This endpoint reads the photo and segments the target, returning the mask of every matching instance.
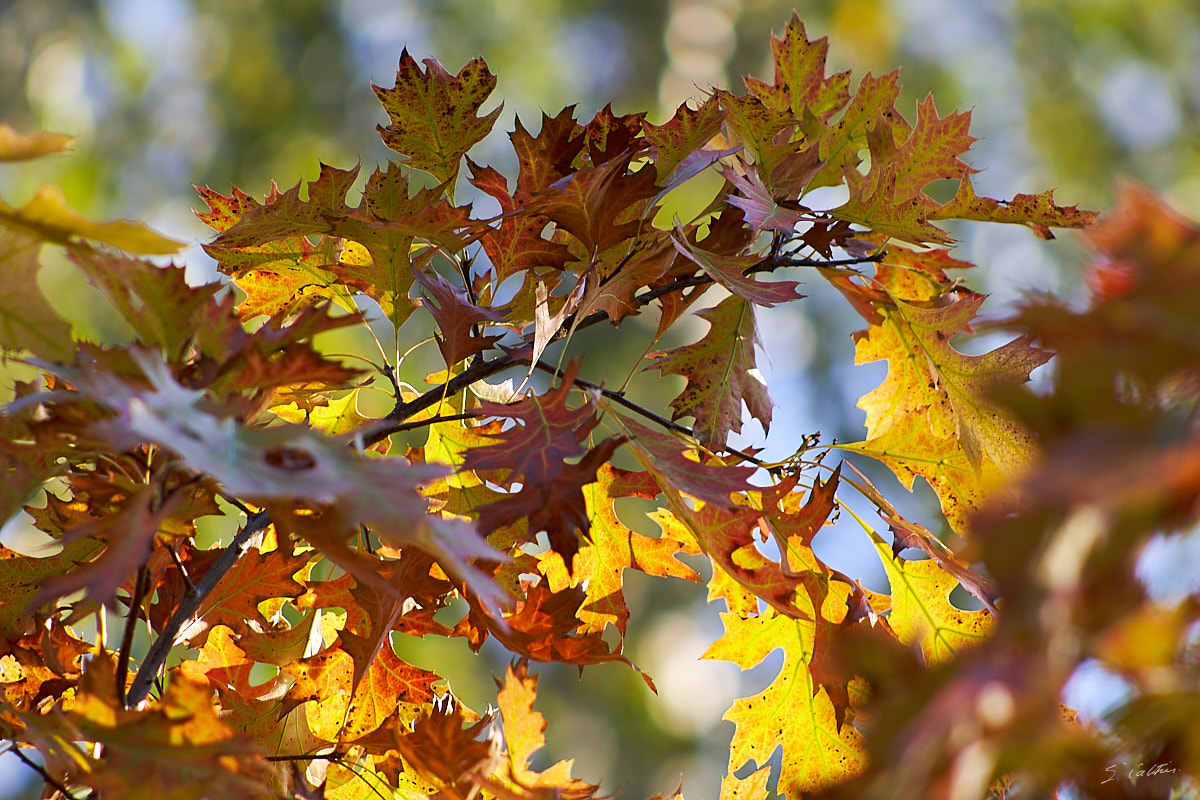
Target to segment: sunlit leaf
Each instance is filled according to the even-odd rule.
[[[34,197],[24,206],[15,208],[0,200],[0,225],[38,240],[66,245],[73,238],[90,239],[139,255],[163,255],[175,253],[183,247],[183,243],[156,233],[141,223],[127,220],[97,222],[71,209],[59,187],[47,184],[40,187]]]

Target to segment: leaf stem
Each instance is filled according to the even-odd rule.
[[[135,707],[145,700],[158,672],[162,669],[180,631],[186,623],[192,619],[202,603],[216,587],[241,556],[249,541],[270,523],[269,515],[264,511],[259,511],[249,517],[242,530],[238,533],[196,585],[196,591],[185,596],[162,630],[150,649],[136,674],[125,699],[128,707]]]

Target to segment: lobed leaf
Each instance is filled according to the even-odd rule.
[[[452,182],[458,174],[460,160],[467,151],[487,135],[500,111],[500,106],[480,118],[475,115],[495,87],[496,79],[488,70],[486,62],[481,58],[472,59],[453,77],[435,59],[424,59],[424,71],[405,49],[401,55],[394,88],[372,87],[392,122],[387,126],[377,126],[385,145],[408,157],[410,166],[430,172],[440,182]]]
[[[688,383],[672,403],[672,420],[689,415],[695,419],[694,431],[698,440],[713,451],[723,449],[730,431],[740,432],[743,402],[755,420],[759,420],[765,430],[769,428],[772,404],[762,380],[758,377],[754,350],[759,340],[752,306],[745,300],[733,295],[716,306],[698,313],[710,326],[710,331],[697,343],[650,354],[655,360],[648,368],[658,369],[663,375],[674,374],[686,376]]]

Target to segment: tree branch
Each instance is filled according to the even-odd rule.
[[[581,388],[599,392],[605,397],[651,421],[667,429],[687,436],[692,439],[696,438],[693,429],[666,418],[628,399],[623,393],[612,390],[581,378],[576,377],[572,383]],[[767,463],[750,454],[727,446],[723,451],[761,467],[768,467]],[[538,369],[551,374],[559,374],[553,366],[540,361],[534,366]]]
[[[248,518],[246,524],[220,555],[196,586],[196,591],[185,596],[152,645],[133,680],[126,698],[127,707],[135,707],[145,700],[157,675],[164,665],[177,636],[185,624],[193,618],[205,598],[207,598],[237,561],[250,540],[270,523],[269,515],[264,511],[259,511]]]
[[[115,673],[115,685],[118,702],[124,707],[126,706],[126,685],[129,668],[130,658],[136,625],[139,618],[139,609],[148,590],[150,579],[150,572],[147,564],[142,564],[139,568],[136,575],[133,594],[130,599],[130,609],[123,632]]]
[[[74,796],[66,786],[49,774],[46,769],[29,758],[22,753],[20,748],[14,741],[14,745],[8,752],[12,753],[22,762],[28,767],[38,773],[45,783],[49,785],[57,791],[67,798],[74,798]]]
[[[516,365],[529,362],[517,353],[506,353],[489,361],[480,360],[473,363],[464,371],[447,382],[428,391],[411,401],[397,404],[391,412],[364,432],[361,438],[364,447],[368,447],[405,428],[401,427],[408,418],[467,388],[471,384]],[[877,262],[883,258],[885,252],[881,250],[864,257],[829,260],[794,258],[786,254],[772,254],[750,268],[748,272],[767,272],[781,267],[796,266],[828,267]],[[662,296],[694,286],[703,286],[716,282],[707,272],[679,278],[635,296],[634,301],[641,307]],[[569,315],[551,341],[562,338],[567,330],[581,330],[600,323],[609,318],[606,311],[595,311],[574,324],[575,314]],[[745,454],[729,451],[755,463],[754,459]],[[690,429],[680,426],[679,432],[692,435]],[[667,421],[665,426],[672,429],[674,424]]]

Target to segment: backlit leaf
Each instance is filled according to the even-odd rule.
[[[69,135],[42,131],[26,134],[21,133],[8,123],[0,123],[0,162],[27,160],[69,151],[69,145],[76,137]]]
[[[752,306],[745,300],[735,296],[726,299],[715,307],[697,313],[711,325],[708,333],[697,343],[651,354],[656,359],[650,367],[666,374],[684,375],[689,382],[672,404],[674,411],[672,419],[690,415],[695,419],[694,429],[699,440],[710,449],[718,450],[724,447],[730,431],[740,432],[742,425],[742,404],[767,429],[770,423],[772,405],[765,386],[758,376],[754,350],[759,341]]]
[[[725,634],[706,651],[704,658],[732,661],[744,669],[751,669],[776,649],[783,649],[784,661],[773,682],[763,692],[736,701],[724,717],[736,726],[730,750],[729,772],[739,770],[750,761],[764,766],[778,748],[784,749],[778,788],[790,797],[815,792],[853,777],[865,768],[865,748],[861,737],[848,721],[839,726],[833,705],[823,687],[815,685],[809,671],[813,655],[813,622],[784,617],[770,610],[747,618],[724,612]]]
[[[496,86],[496,78],[488,70],[486,62],[481,58],[471,60],[453,77],[435,59],[424,59],[425,70],[404,50],[401,54],[395,85],[392,89],[372,87],[391,120],[389,126],[378,126],[380,135],[387,146],[409,158],[412,167],[430,172],[441,182],[452,181],[457,175],[462,156],[487,135],[500,111],[500,106],[481,118],[475,115]]]
[[[24,207],[15,208],[0,200],[0,225],[35,239],[65,245],[74,237],[97,241],[138,255],[169,255],[183,248],[183,243],[156,233],[141,223],[127,220],[97,222],[71,209],[59,187],[47,184],[40,187],[35,195]]]
[[[950,594],[959,584],[958,580],[940,567],[934,559],[911,561],[892,554],[891,548],[880,537],[872,535],[891,586],[891,604],[888,616],[889,624],[903,644],[917,643],[927,664],[935,664],[946,660],[965,648],[977,645],[986,640],[995,621],[987,610],[964,611],[951,604]]]

